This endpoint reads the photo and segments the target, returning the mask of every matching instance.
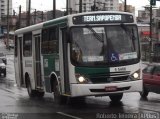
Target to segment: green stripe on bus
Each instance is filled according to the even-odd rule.
[[[58,59],[58,55],[56,54],[51,54],[49,55],[43,55],[43,60],[44,72],[44,76],[48,76],[52,73],[51,72],[55,71],[55,59]]]
[[[45,23],[44,23],[43,27],[46,28],[58,25],[63,26],[65,26],[67,23],[67,19],[65,18],[57,20],[52,20]]]
[[[94,67],[96,68],[82,67],[75,67],[75,73],[85,77],[86,78],[90,80],[88,81],[91,81],[93,83],[102,83],[107,82],[107,80],[106,75],[109,74],[110,70],[109,66],[108,68],[104,68],[100,67],[102,68],[98,68]]]
[[[91,75],[104,74],[108,72],[110,72],[110,68],[109,67],[107,68],[96,68],[82,67],[75,67],[75,73],[78,73],[82,75]]]

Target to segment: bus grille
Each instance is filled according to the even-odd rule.
[[[128,80],[128,76],[112,77],[108,77],[104,76],[105,77],[90,77],[90,81],[95,84],[100,83],[110,83],[115,82],[124,81]]]

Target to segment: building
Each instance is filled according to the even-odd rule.
[[[152,12],[152,38],[156,39],[156,40],[160,41],[160,24],[159,26],[160,22],[160,9],[153,9]],[[137,21],[140,23],[147,24],[145,23],[150,24],[150,7],[145,7],[145,9],[143,10],[139,10],[138,13]]]
[[[115,11],[119,11],[119,0],[82,0],[82,12],[98,11],[111,11],[111,10]],[[79,11],[79,0],[69,0],[69,10],[68,10],[70,14],[74,13],[78,13]]]
[[[126,9],[127,11],[128,12],[133,13],[135,16],[135,7],[131,5],[127,5]],[[119,3],[119,11],[124,11],[124,3]]]
[[[38,11],[31,13],[31,22],[30,23],[31,25],[39,23],[50,20],[54,19],[53,18],[53,10],[45,12],[41,11]],[[64,16],[64,12],[60,11],[61,10],[56,10],[56,18]]]
[[[160,44],[160,9],[157,9],[153,8],[152,11],[152,20],[150,23],[150,7],[146,6],[144,10],[139,10],[138,12],[138,16],[137,21],[142,24],[149,24],[147,25],[145,25],[145,30],[142,31],[140,35],[141,39],[142,51],[142,58],[147,59],[148,59],[149,55],[149,54],[152,50],[153,55],[154,59],[153,57],[154,61],[156,58],[154,57],[160,56],[160,54],[156,54],[160,51],[159,49],[157,53],[157,44]],[[152,22],[151,31],[150,33],[150,25]],[[144,29],[144,25],[143,26]],[[151,35],[151,39],[150,37]],[[142,28],[142,25],[141,26]]]
[[[1,5],[0,9],[0,13],[1,17],[7,15],[7,7],[8,3],[7,2],[8,0],[0,0],[0,7]],[[9,0],[9,11],[9,15],[12,15],[12,0]]]
[[[0,0],[0,35],[3,34],[4,31],[6,31],[7,22],[6,18],[7,20],[7,9],[8,3],[7,2],[8,0]],[[9,11],[9,15],[12,15],[12,0],[9,0]]]

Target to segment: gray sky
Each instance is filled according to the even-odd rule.
[[[51,10],[52,8],[53,0],[30,0],[32,1],[32,5],[31,7],[32,9],[43,10]],[[149,0],[127,0],[127,4],[128,4],[132,5],[136,7],[136,11],[140,10],[138,9],[143,9],[143,5],[144,6],[149,4]],[[11,1],[13,2],[13,10],[14,8],[17,12],[18,10],[19,5],[22,5],[22,11],[25,11],[26,9],[26,3],[25,1],[27,0],[15,0]],[[65,6],[65,1],[67,0],[56,0],[56,5],[57,9],[64,10]],[[157,1],[157,7],[160,7],[160,1]],[[121,0],[119,1],[123,1],[125,0]]]

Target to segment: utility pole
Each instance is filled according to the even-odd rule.
[[[96,11],[96,0],[94,0],[94,11]]]
[[[150,5],[150,39],[149,43],[150,47],[149,45],[150,49],[150,62],[152,62],[152,53],[151,55],[152,51],[152,5]]]
[[[36,24],[36,15],[37,17],[36,12],[37,12],[35,8],[34,15],[34,24]]]
[[[53,19],[57,18],[56,17],[56,0],[53,0]]]
[[[42,21],[43,23],[44,15],[43,10],[42,12]]]
[[[151,55],[152,51],[152,5],[153,5],[157,2],[154,0],[150,0],[150,39],[149,43],[150,53],[149,51],[150,55],[149,53],[150,58],[149,59],[151,63],[152,61],[152,53]]]
[[[106,3],[103,3],[103,11],[107,10],[106,9]]]
[[[98,8],[96,6],[96,0],[94,0],[94,3],[92,7],[91,5],[91,11],[98,11]]]
[[[82,4],[84,5],[83,8],[85,13],[86,11],[86,3]]]
[[[31,5],[31,0],[29,0],[28,12],[27,19],[27,26],[30,26],[30,17]]]
[[[70,14],[69,13],[69,0],[66,0],[66,15]]]
[[[7,0],[7,35],[6,46],[8,50],[9,48],[9,0]]]
[[[13,8],[13,16],[15,16],[15,10]]]
[[[21,4],[19,7],[19,17],[18,24],[18,28],[21,28]]]
[[[127,12],[127,0],[124,0],[124,11]]]
[[[152,39],[152,4],[150,7],[150,39]]]
[[[79,13],[82,13],[82,0],[79,0]]]

